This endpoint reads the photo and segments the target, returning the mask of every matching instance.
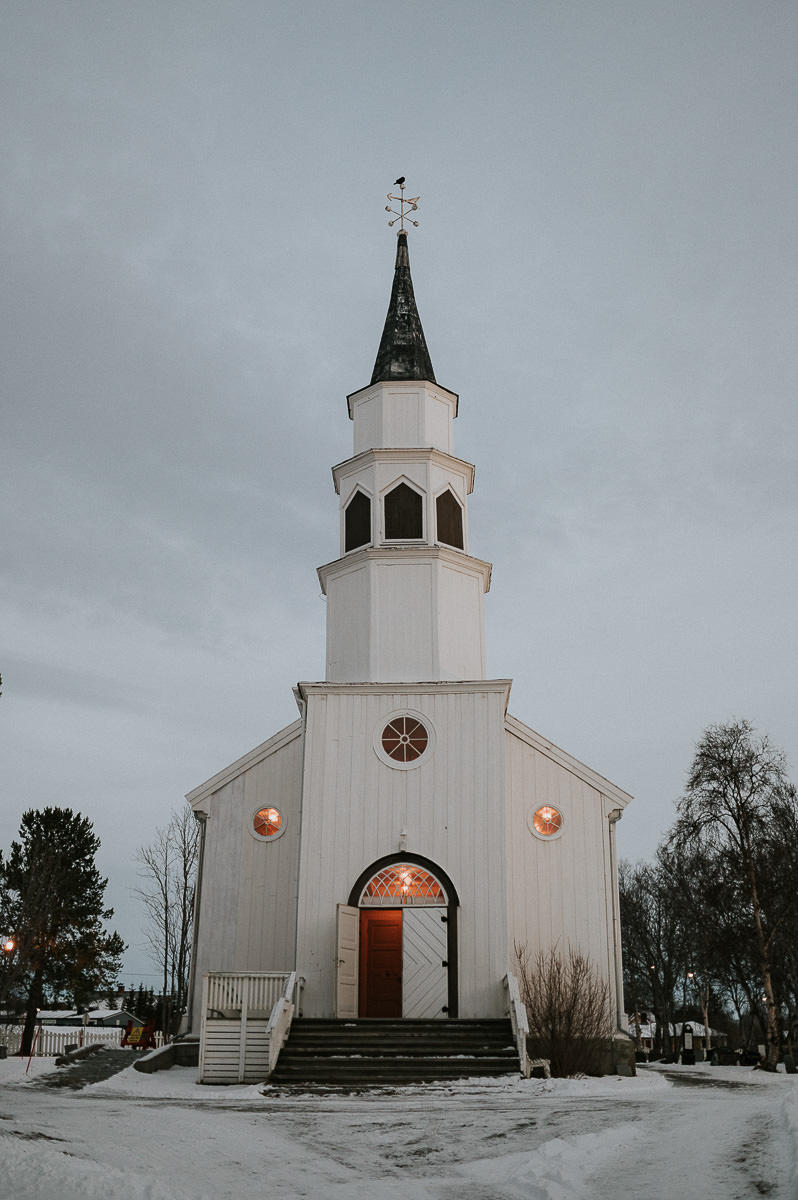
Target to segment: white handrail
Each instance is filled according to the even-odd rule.
[[[518,1051],[521,1073],[525,1078],[529,1078],[531,1068],[527,1052],[526,1041],[529,1031],[528,1016],[520,994],[520,990],[517,979],[513,974],[508,972],[505,976],[503,982],[507,993],[508,1007],[507,1012],[510,1019]]]
[[[261,1080],[271,1074],[289,1032],[294,1013],[298,1010],[299,998],[304,980],[293,971],[287,972],[210,972],[203,977],[199,1064],[199,1080],[205,1083],[209,1077],[219,1082],[225,1074],[225,1082],[242,1082],[252,1077],[254,1071],[262,1071]],[[226,1025],[228,1033],[220,1032]],[[226,1064],[220,1068],[220,1059]]]
[[[294,1012],[292,997],[297,980],[296,972],[292,972],[287,979],[281,995],[273,1007],[267,1027],[267,1034],[269,1049],[269,1075],[274,1070],[281,1050],[288,1036]]]

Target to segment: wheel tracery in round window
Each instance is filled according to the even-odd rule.
[[[406,763],[414,761],[424,753],[429,743],[429,735],[423,723],[413,716],[399,716],[388,722],[383,731],[381,741],[384,752],[395,761]]]
[[[561,832],[563,817],[559,810],[549,805],[544,805],[537,809],[532,816],[534,831],[543,837],[550,837]]]
[[[262,838],[274,838],[279,835],[283,827],[283,819],[279,810],[274,807],[267,807],[258,811],[253,818],[253,828],[255,833]]]

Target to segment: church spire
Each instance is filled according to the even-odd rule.
[[[435,384],[435,378],[415,300],[410,270],[407,235],[403,228],[398,234],[395,270],[391,298],[371,381],[372,384],[384,381],[409,380],[425,380]]]

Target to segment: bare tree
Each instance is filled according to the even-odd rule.
[[[195,879],[199,844],[199,829],[191,810],[186,807],[174,812],[167,826],[157,829],[152,844],[140,848],[135,855],[142,884],[134,893],[144,904],[147,917],[145,928],[148,938],[150,956],[161,972],[163,1004],[171,1010],[163,1013],[162,1022],[165,1032],[175,1034],[187,1004]]]
[[[635,1012],[640,1005],[652,1010],[656,1020],[655,1052],[668,1058],[673,1055],[672,1034],[675,1019],[674,1000],[678,981],[686,976],[687,966],[683,916],[667,859],[659,848],[654,864],[621,862],[619,869],[619,889],[625,990]]]
[[[596,1075],[603,1074],[602,1064],[615,1031],[608,987],[593,964],[585,957],[571,949],[564,959],[554,950],[538,953],[531,962],[526,948],[515,944],[515,951],[518,967],[520,992],[527,1011],[531,1042],[549,1062],[552,1076],[567,1077],[579,1072]]]
[[[779,1006],[774,977],[774,953],[785,927],[794,926],[797,902],[795,881],[798,876],[798,802],[794,785],[787,779],[785,757],[766,737],[756,739],[751,724],[745,720],[708,728],[696,750],[685,794],[678,806],[678,819],[670,840],[675,863],[681,863],[683,884],[688,885],[696,908],[701,912],[707,929],[727,942],[750,945],[762,990],[760,994],[766,1010],[767,1050],[765,1064],[770,1071],[777,1068],[781,1038]],[[703,860],[709,866],[697,871],[689,865]]]

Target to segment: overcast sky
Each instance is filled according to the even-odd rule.
[[[672,820],[696,743],[706,725],[746,716],[798,762],[796,496],[798,9],[793,0],[452,0],[269,2],[237,0],[5,0],[0,17],[3,239],[1,561],[3,791],[0,845],[7,847],[27,807],[70,805],[95,822],[117,928],[129,944],[125,981],[158,982],[143,946],[133,855],[191,789],[297,717],[291,686],[323,676],[325,613],[314,568],[338,556],[338,511],[329,468],[353,453],[345,395],[368,384],[389,298],[396,242],[383,207],[399,174],[422,199],[410,249],[416,296],[438,382],[461,395],[454,452],[478,467],[469,513],[471,553],[495,564],[486,610],[489,675],[514,678],[511,712],[635,796],[617,832],[622,855],[648,858]]]

